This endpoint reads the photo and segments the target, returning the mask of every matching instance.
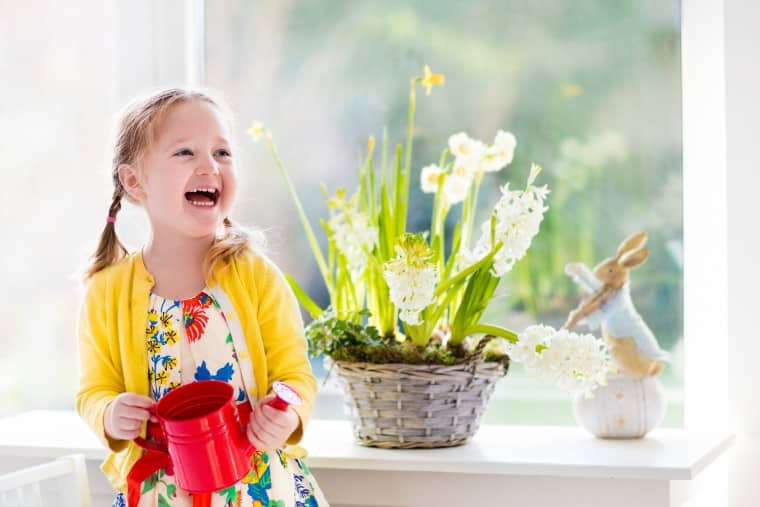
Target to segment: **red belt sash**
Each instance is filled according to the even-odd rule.
[[[149,476],[161,469],[171,470],[172,464],[165,443],[165,436],[159,423],[148,422],[147,426],[146,437],[149,440],[145,446],[145,452],[133,466],[127,476],[127,495],[128,507],[137,507],[141,494],[141,485]],[[246,427],[250,421],[251,405],[247,401],[236,405],[241,424]],[[210,505],[210,494],[197,494],[193,496],[193,507]]]

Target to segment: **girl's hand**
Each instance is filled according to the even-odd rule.
[[[299,418],[295,411],[289,407],[285,412],[267,405],[275,396],[271,393],[253,406],[249,424],[247,430],[248,440],[260,451],[272,451],[283,447],[286,441],[299,425]]]
[[[108,436],[116,440],[131,440],[139,436],[141,424],[148,419],[155,422],[156,418],[148,410],[154,406],[154,401],[149,397],[127,392],[118,395],[107,407],[104,416],[104,420],[105,430]]]

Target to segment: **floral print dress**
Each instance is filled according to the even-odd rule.
[[[146,331],[150,395],[156,401],[176,387],[199,380],[216,379],[232,384],[235,389],[237,403],[246,402],[248,398],[238,356],[227,318],[210,291],[204,290],[192,299],[182,300],[166,299],[151,292]],[[251,456],[251,471],[237,485],[212,493],[211,507],[247,506],[258,507],[329,507],[312,475],[302,459],[290,456],[282,448],[274,453],[259,451]],[[160,469],[142,483],[139,506],[192,506],[192,496],[176,487],[173,476]],[[114,506],[126,505],[124,495],[118,494]]]

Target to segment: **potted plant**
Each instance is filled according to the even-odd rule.
[[[536,186],[541,167],[533,164],[526,186],[515,191],[506,184],[488,219],[475,231],[473,227],[481,180],[511,163],[517,140],[510,132],[499,131],[489,146],[462,133],[451,136],[437,163],[421,168],[419,179],[423,192],[432,194],[433,205],[430,229],[420,232],[407,232],[407,219],[417,86],[421,85],[429,95],[433,86],[444,85],[444,77],[425,66],[423,76],[411,79],[405,146],[397,145],[391,159],[387,153],[387,132],[383,137],[380,168],[376,167],[374,138],[370,136],[357,191],[351,195],[341,188],[331,195],[322,187],[331,216],[320,222],[328,240],[327,256],[321,249],[291,179],[280,158],[271,132],[258,122],[249,130],[255,141],[264,138],[292,196],[329,295],[330,306],[321,309],[291,277],[287,278],[300,302],[313,318],[306,331],[312,355],[324,354],[341,381],[359,444],[389,448],[441,447],[463,444],[475,433],[496,381],[506,374],[511,357],[565,387],[589,393],[604,382],[609,360],[603,343],[590,335],[581,335],[544,326],[532,326],[519,335],[508,329],[481,321],[500,280],[527,251],[546,211],[547,186]],[[447,243],[444,225],[447,215],[461,205],[461,215]]]

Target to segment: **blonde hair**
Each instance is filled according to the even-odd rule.
[[[91,257],[91,264],[85,269],[84,280],[89,279],[95,274],[122,259],[129,253],[117,236],[114,221],[121,207],[123,197],[134,203],[133,199],[126,193],[118,174],[119,167],[123,164],[137,165],[155,139],[155,126],[173,105],[192,100],[198,100],[207,102],[226,114],[227,119],[231,124],[231,116],[218,99],[214,99],[206,92],[173,88],[164,90],[132,103],[123,110],[118,121],[112,164],[112,180],[114,188],[108,214],[112,218],[108,220],[101,234],[97,249]],[[209,282],[215,281],[213,274],[217,264],[223,263],[223,269],[227,267],[230,261],[252,246],[252,236],[256,247],[264,249],[264,234],[259,231],[248,231],[226,216],[223,221],[223,234],[217,237],[205,257],[202,268]]]

